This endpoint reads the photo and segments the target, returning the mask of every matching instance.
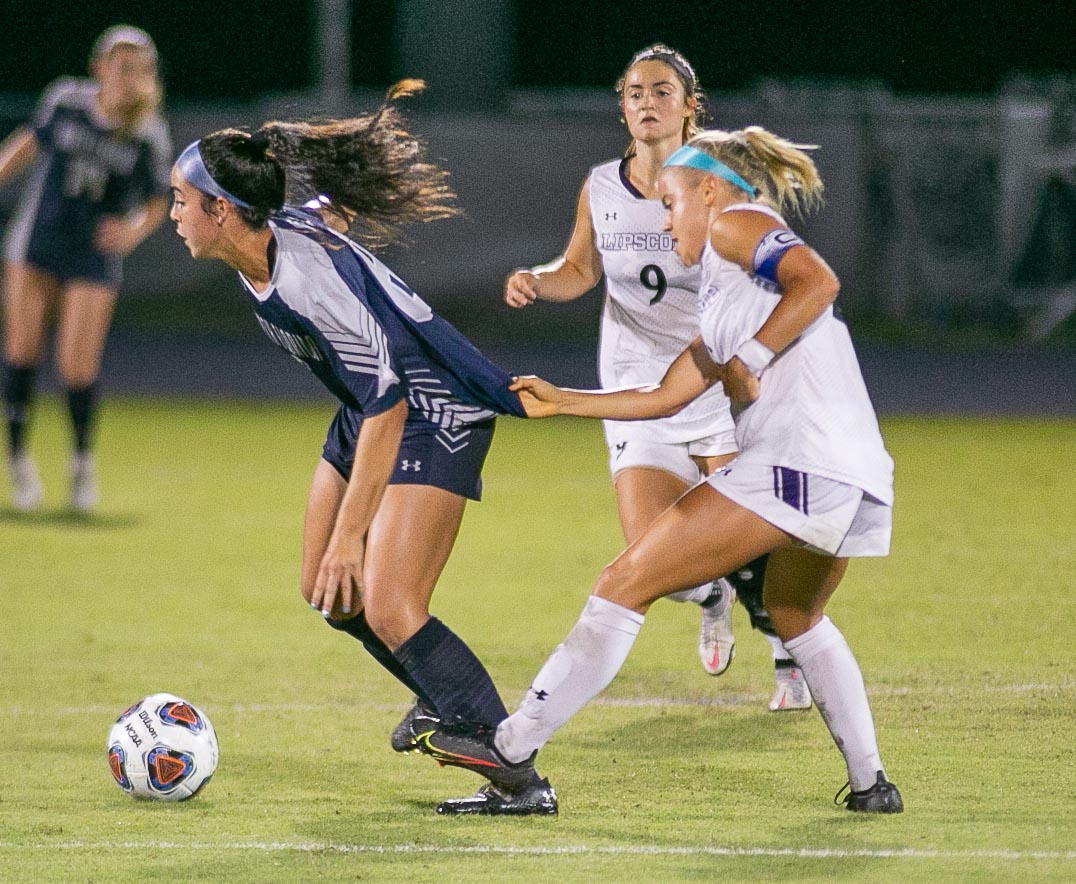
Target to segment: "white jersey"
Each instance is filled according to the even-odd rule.
[[[856,487],[891,506],[893,498],[893,461],[886,451],[846,325],[829,309],[778,355],[761,375],[759,399],[744,408],[733,406],[740,460],[779,466],[824,477]],[[703,341],[717,364],[727,363],[743,343],[755,336],[781,298],[772,285],[717,255],[707,242],[701,261],[702,285],[699,293]],[[784,223],[777,211],[754,204],[742,204],[725,209],[761,211]]]
[[[587,187],[596,247],[601,254],[606,293],[602,318],[599,369],[602,386],[608,388],[651,384],[660,381],[668,367],[699,334],[698,295],[700,276],[699,268],[685,268],[673,250],[671,235],[662,231],[664,209],[659,201],[645,198],[627,179],[626,160],[614,160],[592,168]],[[614,426],[657,442],[683,443],[722,433],[732,427],[729,403],[719,384],[673,417],[626,426],[624,422],[605,421],[607,432]]]

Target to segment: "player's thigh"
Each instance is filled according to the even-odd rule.
[[[305,600],[309,602],[313,592],[321,562],[331,537],[342,500],[348,484],[341,474],[324,459],[318,461],[310,486],[304,518],[300,590]]]
[[[673,592],[702,584],[717,574],[729,573],[762,554],[792,544],[792,538],[757,515],[733,502],[704,482],[695,487],[657,518],[638,539],[604,570],[593,593],[638,611],[645,611],[655,600]]]
[[[690,488],[690,484],[681,477],[665,469],[640,466],[619,470],[614,477],[614,487],[616,494],[618,514],[625,539],[629,544],[638,539],[646,529],[666,509],[673,504]]]
[[[9,363],[19,366],[33,366],[40,360],[50,305],[59,293],[61,286],[59,280],[33,267],[18,263],[9,263],[5,266],[4,281],[4,356]]]
[[[427,619],[430,597],[453,548],[462,520],[467,500],[462,496],[431,485],[389,484],[369,530],[363,573],[363,598],[368,620],[381,638],[391,647],[398,645],[421,627]]]
[[[56,344],[56,357],[60,375],[69,386],[85,386],[95,381],[99,373],[101,360],[117,297],[115,288],[90,281],[72,280],[64,288]]]
[[[798,547],[778,549],[770,555],[767,565],[763,595],[763,602],[779,635],[786,640],[801,634],[816,624],[822,616],[825,606],[836,590],[847,568],[848,559],[834,557]]]

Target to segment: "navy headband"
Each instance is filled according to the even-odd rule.
[[[200,154],[200,140],[192,143],[181,153],[175,164],[175,168],[185,180],[197,189],[210,196],[223,198],[238,207],[252,210],[253,206],[230,193],[218,184],[209,173]]]
[[[675,166],[693,168],[723,178],[753,197],[757,196],[759,192],[757,188],[752,185],[726,165],[708,154],[689,145],[684,145],[671,155],[664,163],[664,167],[671,167]]]

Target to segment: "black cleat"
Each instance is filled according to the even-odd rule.
[[[390,741],[391,748],[396,752],[404,753],[420,751],[416,736],[420,733],[431,731],[440,724],[440,718],[422,701],[416,698],[414,703],[407,713],[391,734]]]
[[[457,799],[450,799],[438,805],[435,811],[440,815],[556,815],[558,811],[558,801],[555,791],[547,779],[538,777],[536,773],[529,786],[519,792],[512,793],[499,789],[491,783],[484,785],[472,797]]]
[[[512,763],[503,758],[493,744],[495,729],[482,725],[459,723],[448,725],[441,723],[435,728],[415,734],[418,749],[442,765],[461,767],[479,774],[487,779],[500,790],[510,793],[518,794],[529,788],[537,775],[533,763],[536,752],[529,758],[519,763]]]
[[[871,813],[901,813],[905,809],[899,792],[895,785],[887,781],[882,771],[877,771],[877,782],[865,791],[850,791],[843,799],[839,800],[842,792],[848,787],[847,782],[834,798],[834,804],[844,804],[849,811]]]

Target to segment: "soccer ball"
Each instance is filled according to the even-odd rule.
[[[208,783],[217,766],[219,753],[214,728],[204,713],[180,697],[167,693],[158,693],[146,697],[124,711],[112,726],[108,739],[107,754],[110,771],[119,787],[135,798],[165,801],[181,801],[193,797]]]

